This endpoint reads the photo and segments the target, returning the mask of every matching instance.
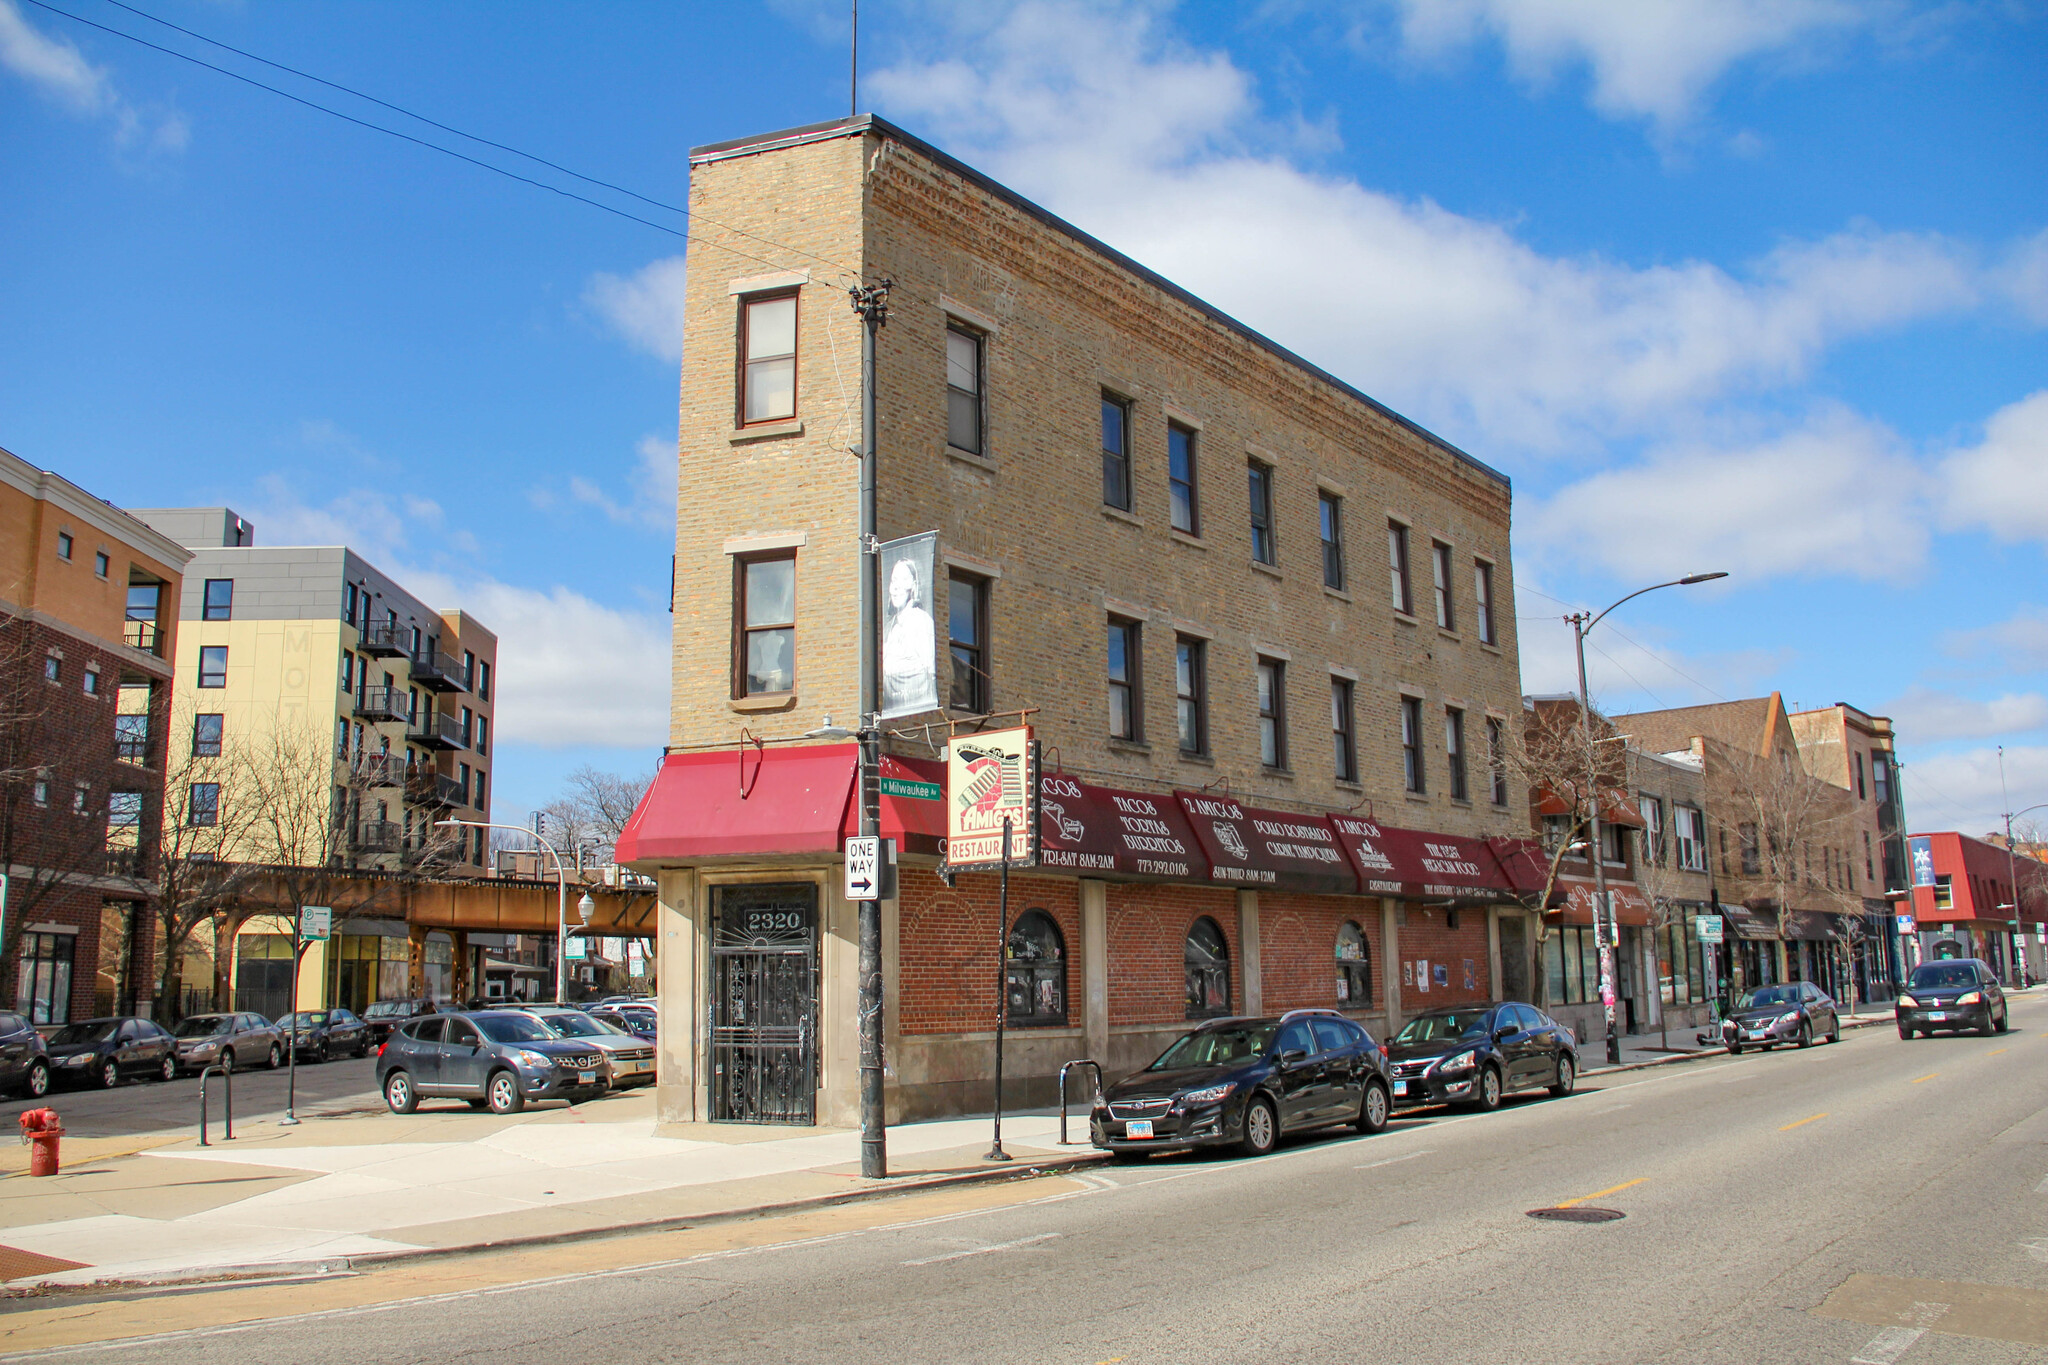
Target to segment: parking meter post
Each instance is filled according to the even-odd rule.
[[[1013,1159],[1004,1151],[1001,1140],[1001,1123],[1003,1103],[1003,1057],[1007,1002],[1007,969],[1006,965],[1007,931],[1008,876],[1011,851],[1012,821],[1007,817],[1003,821],[1002,854],[1000,877],[997,970],[997,998],[994,1079],[994,1119],[992,1148],[983,1159],[991,1161],[1008,1161]]]

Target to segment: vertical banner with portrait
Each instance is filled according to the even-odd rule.
[[[938,708],[936,631],[932,583],[937,532],[933,531],[881,543],[878,548],[881,672],[880,714],[885,720]]]

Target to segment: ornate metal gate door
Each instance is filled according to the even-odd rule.
[[[715,1121],[809,1124],[815,1121],[817,956],[815,885],[718,887],[712,949],[712,1074],[711,1116]]]

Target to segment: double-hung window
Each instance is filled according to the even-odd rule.
[[[1325,586],[1342,592],[1346,584],[1342,529],[1342,498],[1325,490],[1319,494],[1319,530],[1323,561],[1323,577]]]
[[[1261,761],[1268,768],[1286,768],[1288,764],[1286,725],[1285,663],[1279,659],[1261,658],[1257,662],[1258,723]]]
[[[956,325],[948,327],[946,334],[946,358],[948,441],[949,447],[978,456],[984,455],[984,340],[981,335]]]
[[[793,420],[796,415],[798,298],[793,293],[743,298],[740,309],[739,425]]]
[[[1678,806],[1674,810],[1676,864],[1680,870],[1703,872],[1708,871],[1705,821],[1703,812],[1697,808]]]
[[[1276,562],[1276,546],[1273,516],[1273,468],[1253,459],[1248,462],[1249,514],[1253,561],[1270,566]]]
[[[1431,556],[1436,623],[1440,629],[1455,630],[1455,620],[1451,589],[1452,569],[1452,548],[1440,541],[1432,541]]]
[[[1389,519],[1388,534],[1391,599],[1394,610],[1412,616],[1413,608],[1409,563],[1408,528],[1403,523]]]
[[[1662,867],[1665,862],[1664,804],[1661,798],[1653,795],[1643,795],[1638,798],[1639,811],[1644,821],[1642,833],[1642,861],[1645,865]]]
[[[989,581],[984,577],[956,571],[950,576],[948,611],[952,672],[949,707],[977,715],[989,714],[992,694],[989,661]]]
[[[1354,683],[1350,679],[1332,675],[1331,682],[1332,722],[1334,753],[1334,776],[1339,782],[1356,783],[1358,776],[1355,731]]]
[[[225,688],[227,683],[227,668],[228,648],[224,646],[206,646],[201,648],[197,685],[201,688]]]
[[[1141,655],[1141,630],[1138,622],[1112,616],[1107,621],[1107,667],[1110,732],[1112,738],[1136,743],[1142,740]]]
[[[1180,635],[1176,640],[1176,677],[1177,723],[1179,747],[1184,754],[1205,756],[1208,750],[1205,641]]]
[[[1492,805],[1504,808],[1508,803],[1506,740],[1504,722],[1495,718],[1487,718],[1486,727]]]
[[[795,639],[794,607],[796,559],[793,553],[736,560],[735,618],[739,624],[735,664],[735,696],[769,695],[794,691]]]
[[[1129,512],[1132,507],[1130,448],[1130,404],[1106,391],[1101,398],[1101,424],[1103,501],[1106,506]]]
[[[1200,535],[1197,484],[1197,438],[1194,429],[1177,424],[1169,424],[1168,433],[1170,523],[1173,528],[1190,535]]]
[[[1464,802],[1469,799],[1464,720],[1465,712],[1458,708],[1445,708],[1445,744],[1451,799]]]
[[[222,753],[224,733],[224,715],[219,713],[196,714],[192,750],[194,757],[219,757]]]
[[[216,782],[190,783],[187,807],[187,826],[195,828],[218,826],[219,819],[220,784]]]
[[[1498,644],[1494,610],[1493,585],[1493,565],[1483,560],[1474,560],[1475,615],[1480,643],[1488,645]]]
[[[232,618],[233,579],[209,579],[204,581],[202,619],[208,621],[226,621]]]
[[[1401,731],[1404,771],[1404,788],[1408,792],[1422,795],[1426,790],[1422,743],[1422,703],[1419,698],[1403,697],[1400,703]]]

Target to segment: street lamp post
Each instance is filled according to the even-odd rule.
[[[1574,627],[1582,726],[1584,730],[1588,798],[1590,855],[1593,863],[1595,888],[1595,923],[1601,991],[1606,1031],[1606,1057],[1610,1066],[1621,1061],[1617,1028],[1615,954],[1618,944],[1618,919],[1610,906],[1604,871],[1604,854],[1600,814],[1600,798],[1590,718],[1590,704],[1585,657],[1585,637],[1605,616],[1629,600],[1661,588],[1696,584],[1729,576],[1723,570],[1694,574],[1634,591],[1597,614],[1580,611],[1564,618]]]
[[[555,1000],[557,1004],[566,1004],[566,875],[561,858],[553,847],[536,837],[542,851],[547,853],[553,861],[558,881],[558,932],[556,962],[556,987]],[[522,826],[514,826],[492,822],[481,822],[450,819],[436,822],[438,827],[463,827],[512,831],[528,835],[534,832]]]

